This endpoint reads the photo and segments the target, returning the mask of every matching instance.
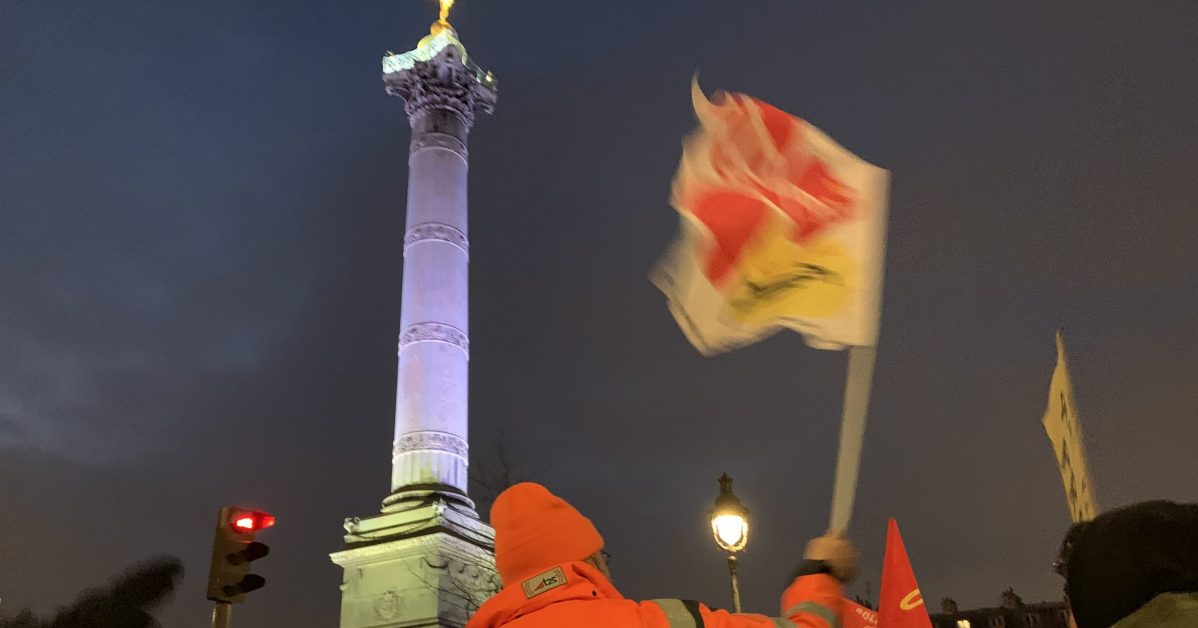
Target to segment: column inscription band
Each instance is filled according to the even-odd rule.
[[[424,322],[412,325],[404,329],[399,336],[398,348],[401,352],[405,347],[418,343],[427,342],[440,342],[450,344],[458,347],[469,356],[469,340],[467,335],[458,328],[446,324],[431,322]]]
[[[451,226],[439,223],[423,223],[414,226],[406,232],[404,242],[405,253],[411,245],[429,241],[438,241],[448,243],[456,246],[464,252],[469,253],[468,238],[459,230]]]
[[[430,431],[423,431],[403,434],[395,441],[393,453],[395,455],[415,451],[445,451],[465,458],[468,454],[468,445],[465,439],[450,433]]]
[[[468,151],[465,143],[460,139],[449,134],[432,132],[416,133],[410,142],[410,154],[414,154],[424,149],[431,148],[439,148],[449,150],[459,155],[464,160],[468,160]]]

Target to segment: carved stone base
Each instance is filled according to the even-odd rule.
[[[493,562],[493,531],[488,525],[473,517],[469,509],[431,494],[428,500],[404,510],[363,518],[346,519],[346,549],[331,555],[333,562],[344,568],[340,628],[463,627],[476,609],[501,587]]]

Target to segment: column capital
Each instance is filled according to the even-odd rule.
[[[390,55],[383,58],[384,78],[387,93],[404,99],[406,113],[414,121],[435,110],[452,112],[462,119],[467,130],[472,126],[477,112],[491,113],[497,100],[497,83],[493,76],[468,60],[464,49],[455,38],[443,33],[410,52],[399,55]]]

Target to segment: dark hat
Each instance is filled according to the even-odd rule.
[[[1076,526],[1070,532],[1062,551],[1066,574],[1066,591],[1078,628],[1107,628],[1132,613],[1158,595],[1167,592],[1198,592],[1198,504],[1181,504],[1165,501],[1151,501],[1132,505],[1105,513],[1083,526]]]

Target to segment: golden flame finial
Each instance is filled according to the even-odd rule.
[[[440,6],[440,10],[439,19],[431,24],[429,35],[420,40],[417,46],[419,48],[424,47],[436,37],[447,31],[452,40],[456,42],[456,33],[448,20],[448,16],[456,0],[439,0]],[[455,44],[461,49],[460,41]]]

